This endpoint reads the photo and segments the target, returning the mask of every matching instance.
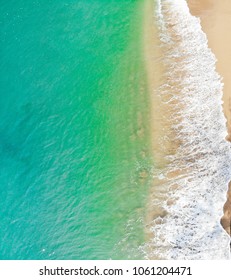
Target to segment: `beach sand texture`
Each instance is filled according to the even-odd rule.
[[[223,104],[224,112],[227,122],[228,133],[227,140],[231,141],[231,73],[230,69],[231,53],[231,0],[224,0],[220,1],[214,0],[188,0],[188,4],[192,14],[200,17],[203,31],[206,33],[208,40],[208,44],[216,56],[217,60],[217,70],[223,78],[224,86]]]
[[[229,78],[227,53],[223,59],[227,63],[225,67],[216,65],[216,59],[219,59],[216,50],[212,48],[209,36],[209,49],[207,43],[207,34],[204,25],[202,32],[200,22],[194,16],[206,17],[210,15],[213,19],[207,19],[208,30],[215,41],[220,39],[215,38],[214,23],[216,17],[211,12],[214,7],[213,1],[190,1],[191,15],[184,0],[174,1],[168,0],[164,1],[156,1],[154,19],[158,26],[152,26],[151,2],[147,1],[146,8],[147,14],[144,24],[144,50],[147,72],[151,95],[152,123],[152,146],[154,151],[155,169],[153,173],[153,184],[150,191],[150,203],[148,207],[147,224],[149,240],[149,259],[229,259],[229,237],[221,227],[220,220],[227,233],[229,233],[230,222],[229,201],[225,204],[227,188],[230,177],[229,171],[230,153],[229,144],[225,139],[227,134],[225,125],[226,119],[231,120],[229,105],[230,98],[228,88]],[[225,85],[224,104],[225,119],[221,106],[222,102],[223,87],[220,78],[225,77],[223,81]],[[219,41],[220,50],[223,58],[222,45]],[[225,72],[226,76],[221,72],[220,68]],[[223,218],[223,205],[225,214]],[[225,50],[228,54],[228,46]],[[155,72],[156,67],[159,71]]]
[[[223,78],[224,85],[223,96],[223,106],[224,114],[227,120],[227,140],[231,142],[231,73],[230,69],[231,53],[231,1],[229,0],[215,1],[217,0],[188,0],[188,4],[192,14],[200,17],[203,31],[207,34],[208,44],[216,56],[217,60],[217,70]],[[227,233],[231,235],[231,182],[230,182],[227,194],[227,200],[224,205],[224,215],[221,220],[221,224],[227,232]]]

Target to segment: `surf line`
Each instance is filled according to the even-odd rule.
[[[161,248],[159,253],[166,259],[230,259],[229,242],[229,237],[220,225],[220,219],[227,189],[227,185],[230,180],[231,171],[229,164],[231,160],[229,144],[225,141],[226,131],[225,119],[222,109],[222,96],[223,86],[220,75],[216,72],[216,57],[209,48],[206,35],[202,30],[199,19],[191,15],[186,0],[159,0],[156,15],[158,22],[162,53],[162,60],[165,67],[164,82],[158,89],[158,93],[163,103],[167,103],[172,109],[170,113],[172,137],[172,141],[176,143],[175,150],[170,151],[166,156],[168,163],[158,175],[159,180],[163,181],[162,185],[175,202],[171,205],[163,203],[167,214],[161,220],[157,217],[153,227],[154,236],[153,240],[156,248]]]

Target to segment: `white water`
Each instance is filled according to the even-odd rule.
[[[169,207],[165,201],[164,207],[168,213],[165,217],[156,219],[152,228],[155,237],[152,241],[155,247],[155,254],[164,259],[230,259],[230,238],[220,225],[220,219],[223,214],[223,206],[226,200],[226,194],[231,175],[231,156],[230,143],[225,141],[226,131],[225,120],[222,110],[222,96],[223,84],[215,68],[216,58],[208,47],[206,36],[202,30],[199,19],[191,15],[185,0],[159,0],[158,6],[155,12],[156,19],[159,23],[159,28],[161,47],[164,51],[163,62],[167,70],[165,74],[165,83],[159,88],[158,93],[162,98],[163,102],[168,102],[173,109],[171,117],[173,137],[172,142],[180,141],[177,150],[167,155],[169,162],[165,170],[161,170],[157,176],[165,182],[163,186],[170,197],[175,199],[175,204]],[[167,173],[181,170],[177,176],[169,180]],[[171,187],[177,184],[179,189],[173,191]],[[163,139],[163,150],[165,144]]]

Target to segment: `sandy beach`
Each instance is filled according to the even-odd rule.
[[[231,45],[231,0],[216,1],[218,0],[188,0],[188,4],[191,12],[193,15],[198,16],[201,20],[202,29],[206,33],[208,40],[208,44],[217,58],[217,69],[218,73],[222,76],[224,85],[223,96],[223,108],[224,114],[227,120],[227,140],[231,142],[231,73],[230,69],[231,53],[230,49]],[[224,215],[221,219],[221,223],[227,233],[231,235],[231,181],[228,187],[227,200],[224,205]]]
[[[208,223],[218,227],[220,231],[220,237],[226,247],[225,234],[219,223],[219,218],[226,232],[230,234],[231,214],[231,205],[230,192],[227,193],[227,203],[225,199],[225,194],[228,189],[228,179],[219,188],[209,184],[217,176],[212,173],[213,166],[210,162],[213,155],[219,154],[219,158],[223,158],[223,145],[229,146],[225,140],[225,122],[220,105],[216,107],[213,103],[218,104],[222,95],[222,85],[214,68],[215,60],[207,46],[206,39],[199,23],[186,12],[181,8],[174,10],[174,6],[171,1],[162,3],[162,14],[167,23],[164,31],[155,25],[156,16],[152,0],[147,0],[144,5],[144,29],[143,33],[144,51],[144,57],[150,94],[151,112],[152,147],[154,154],[155,170],[153,174],[153,182],[150,192],[146,220],[148,255],[149,259],[183,258],[194,259],[214,258],[208,253],[204,255],[196,244],[201,237],[197,225],[206,223],[199,217],[196,209],[201,204],[203,208],[209,201],[215,205],[219,200],[220,206]],[[231,141],[231,75],[229,71],[229,45],[231,38],[228,31],[231,26],[231,8],[228,13],[227,5],[231,7],[231,3],[218,3],[214,0],[188,0],[192,15],[200,17],[203,30],[207,35],[209,47],[217,58],[216,70],[223,79],[224,87],[223,102],[224,114],[227,120],[227,130]],[[193,203],[199,197],[206,197],[206,189],[210,192],[212,188],[220,194],[213,200],[210,196],[202,202]],[[187,32],[181,32],[180,26],[181,22],[173,15],[186,16],[189,21],[186,26]],[[201,71],[203,86],[209,90],[201,93],[202,86],[198,84],[197,72]],[[204,121],[207,109],[203,102],[215,109],[209,118]],[[206,248],[217,248],[216,242],[207,244],[209,239],[204,238],[202,242]],[[160,39],[160,35],[167,36],[175,43],[171,45],[168,40],[163,43]],[[201,114],[198,114],[198,107],[195,95],[201,92],[199,98]],[[204,70],[210,62],[212,79]],[[193,47],[185,48],[182,44],[186,44],[189,36]],[[188,86],[193,93],[191,97],[185,94]],[[221,119],[221,123],[213,121],[213,114]],[[213,88],[209,85],[215,81],[215,94],[212,98]],[[183,237],[192,236],[192,242],[186,246],[188,239]],[[178,230],[185,233],[180,241]],[[184,61],[185,56],[190,63],[190,69]],[[195,125],[199,128],[195,130],[191,120],[196,120]],[[209,56],[210,60],[204,60],[204,53]],[[197,45],[199,41],[201,52],[197,52]],[[214,141],[219,144],[217,148],[213,148]],[[200,166],[199,158],[206,163]],[[200,128],[202,133],[209,137],[201,137]],[[208,173],[203,167],[208,164]],[[198,196],[194,193],[198,185]],[[224,204],[224,215],[222,218],[222,208]],[[221,251],[221,259],[226,254]],[[190,77],[191,83],[187,81],[186,77]],[[217,138],[213,131],[219,132]],[[170,235],[165,229],[172,230]],[[199,178],[204,176],[203,183]],[[184,254],[180,251],[184,247]],[[187,97],[187,103],[183,102]],[[188,189],[185,193],[185,185]],[[194,39],[193,33],[197,35]],[[208,218],[210,213],[208,208]]]
[[[227,125],[228,133],[227,140],[231,141],[231,73],[230,69],[231,53],[230,49],[231,43],[231,0],[224,0],[220,1],[214,0],[187,0],[192,14],[200,17],[203,31],[207,34],[208,42],[209,47],[211,48],[217,59],[217,70],[223,78],[224,86],[224,90],[223,99],[224,103],[223,107],[225,116],[227,120]]]

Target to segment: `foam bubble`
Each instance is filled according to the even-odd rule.
[[[231,170],[229,165],[231,161],[230,143],[225,141],[226,131],[225,120],[222,110],[222,98],[223,84],[220,76],[216,71],[216,58],[208,47],[207,38],[201,27],[200,20],[190,14],[189,9],[185,0],[159,0],[155,12],[159,25],[160,40],[164,55],[163,62],[167,70],[165,74],[165,83],[158,89],[158,93],[164,102],[169,104],[173,109],[170,117],[172,121],[172,132],[173,142],[179,142],[178,148],[167,156],[169,163],[165,170],[161,170],[159,176],[167,179],[169,174],[176,174],[174,178],[168,179],[163,187],[176,202],[169,206],[166,202],[163,206],[169,214],[164,218],[162,223],[153,223],[152,231],[156,234],[152,241],[159,256],[165,259],[230,259],[229,243],[230,239],[221,226],[220,220],[227,190],[228,183],[231,177]],[[178,188],[170,188],[177,183]]]

